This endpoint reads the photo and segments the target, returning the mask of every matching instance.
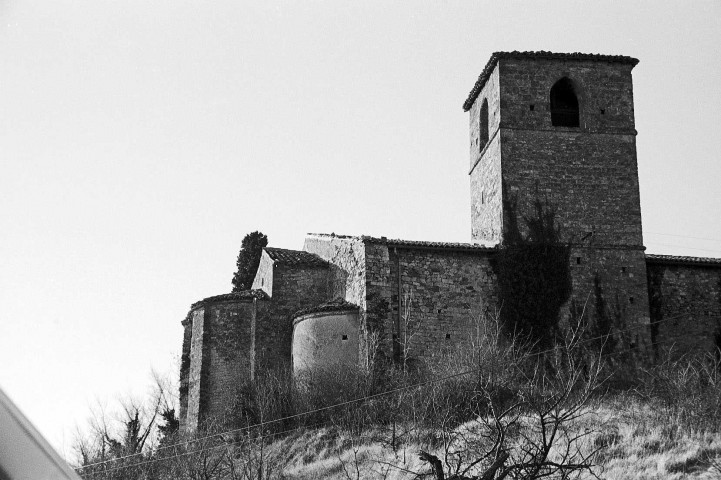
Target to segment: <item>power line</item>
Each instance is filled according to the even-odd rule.
[[[645,231],[644,235],[646,234],[666,236],[692,239],[710,241],[721,242],[721,239],[711,238],[705,237],[701,237],[682,235],[677,234],[665,233]]]
[[[245,440],[246,439],[238,439],[234,440],[225,440],[219,445],[204,446],[190,451],[178,453],[174,455],[138,462],[128,465],[120,465],[102,469],[102,471],[90,473],[93,477],[98,474],[103,474],[114,471],[133,468],[173,459],[222,448],[227,448],[232,446]],[[276,436],[282,435],[302,429],[309,429],[328,425],[330,421],[316,423],[312,425],[303,425],[278,432],[273,432],[253,437],[252,441],[257,441]],[[630,353],[638,351],[637,348],[632,347],[626,349],[613,352],[606,354],[603,358]],[[439,378],[446,379],[458,376],[477,372],[477,368],[461,373]],[[128,457],[123,457],[93,464],[96,466],[103,465],[112,461],[118,461]],[[674,343],[676,339],[668,339],[656,343],[656,345],[664,343]],[[538,352],[529,356],[533,356],[553,352],[553,348],[542,352]],[[235,431],[230,431],[202,438],[206,439],[225,434]],[[667,320],[677,319],[682,316],[670,317]],[[257,424],[254,426],[263,426],[273,422],[269,422],[264,424]],[[624,329],[625,332],[636,328]],[[588,341],[599,339],[599,336],[594,339],[588,339]],[[366,438],[374,438],[367,435]],[[579,345],[584,342],[578,342]],[[180,443],[173,446],[181,445]],[[393,391],[383,392],[388,393]]]
[[[248,426],[222,432],[166,446],[160,448],[155,452],[167,449],[198,442],[212,438],[227,435],[284,421],[359,402],[370,400],[401,391],[420,387],[476,372],[476,369],[469,370],[437,378],[412,385],[397,388],[367,396],[361,397],[324,407]],[[675,320],[692,315],[693,314],[687,313],[659,320],[647,325],[638,325],[624,329],[615,330],[616,334],[650,327],[666,321]],[[134,454],[133,454],[79,467],[80,469],[143,455],[142,451]],[[601,335],[596,337],[583,340],[578,342],[579,345],[599,340],[607,339],[608,335]],[[529,356],[539,356],[548,353],[552,353],[556,350],[552,348],[546,350],[529,354]]]
[[[235,440],[224,440],[221,444],[203,447],[193,450],[159,458],[150,459],[145,461],[135,463],[128,465],[121,465],[102,469],[100,472],[90,472],[93,476],[123,469],[127,469],[150,464],[165,461],[172,459],[221,448],[226,448],[235,445],[245,439],[237,439]],[[278,432],[273,432],[266,434],[253,437],[253,441],[263,440],[263,439],[286,434],[297,430],[309,428],[315,428],[326,424],[329,422],[320,422],[312,425],[304,425]],[[112,460],[100,462],[94,466],[104,465]],[[120,460],[123,458],[129,458],[131,456],[119,458],[113,460]]]
[[[209,435],[162,447],[155,452],[199,442],[217,437],[221,437],[285,421],[356,403],[368,401],[398,392],[417,388],[477,372],[476,368],[445,376],[439,377],[415,384],[397,388],[315,409],[272,420]],[[665,322],[691,316],[692,314],[686,313],[652,322],[651,324],[638,325],[613,331],[616,334],[647,328]],[[143,455],[143,451],[133,454],[115,458],[78,467],[76,471],[112,462],[116,462]],[[607,339],[610,335],[600,335],[577,342],[577,345]],[[529,356],[538,356],[555,352],[555,347],[545,350],[529,354]]]
[[[693,247],[689,247],[682,245],[678,245],[668,244],[655,242],[647,242],[651,245],[670,247],[676,248],[693,250],[700,251],[709,252],[721,255],[721,250],[717,249],[706,249]]]

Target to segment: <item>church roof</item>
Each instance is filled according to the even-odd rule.
[[[297,311],[293,315],[294,318],[311,313],[330,312],[335,312],[358,311],[359,307],[352,303],[348,302],[343,299],[336,299],[324,303]]]
[[[709,267],[716,267],[721,268],[721,258],[698,257],[686,256],[657,255],[653,254],[646,254],[646,259],[647,263],[657,264],[674,265],[702,266]]]
[[[254,290],[247,290],[236,292],[234,292],[207,297],[191,305],[191,310],[209,303],[224,301],[250,302],[254,299],[263,300],[268,298],[267,294],[262,290],[256,289]]]
[[[293,250],[270,247],[263,248],[268,255],[274,262],[285,265],[311,265],[326,266],[327,262],[317,255],[306,251]]]
[[[623,63],[635,66],[639,60],[628,56],[577,53],[557,53],[546,51],[528,51],[524,52],[516,51],[510,52],[494,52],[485,66],[469,95],[463,105],[464,111],[469,111],[495,67],[499,59],[506,58],[539,58],[559,60],[568,60],[583,61],[588,60],[600,62],[617,63]]]
[[[422,249],[435,249],[471,251],[484,251],[493,252],[498,250],[495,248],[473,243],[446,242],[426,241],[422,241],[395,239],[390,239],[383,237],[377,237],[363,236],[362,239],[367,243],[385,244],[390,247],[406,247]]]
[[[497,248],[474,243],[423,241],[396,239],[391,239],[384,237],[376,237],[364,235],[359,236],[318,233],[310,233],[307,235],[322,237],[331,237],[361,241],[365,243],[376,244],[383,244],[392,247],[398,247],[413,248],[429,250],[436,250],[490,252],[496,252]]]

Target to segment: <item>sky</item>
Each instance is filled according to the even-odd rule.
[[[0,347],[0,386],[63,454],[70,455],[75,426],[84,425],[93,405],[148,391],[152,369],[177,377],[183,319],[193,301],[229,291],[242,236],[257,229],[267,234],[272,246],[301,249],[306,232],[371,235],[423,240],[470,241],[468,118],[461,105],[493,51],[540,50],[628,55],[641,60],[633,72],[639,174],[645,245],[650,253],[721,257],[721,188],[721,60],[720,1],[617,1],[611,2],[347,1],[30,0],[0,0]]]

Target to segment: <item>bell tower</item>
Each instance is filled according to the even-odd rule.
[[[497,52],[492,55],[463,105],[464,110],[470,112],[470,149],[471,223],[473,240],[487,244],[505,244],[512,230],[527,233],[527,219],[533,216],[535,206],[540,203],[552,210],[563,241],[572,244],[570,263],[574,302],[581,305],[606,305],[594,314],[614,317],[619,330],[639,326],[625,341],[632,348],[648,335],[643,328],[649,321],[645,258],[643,245],[634,121],[632,70],[639,60],[624,56],[538,52]]]

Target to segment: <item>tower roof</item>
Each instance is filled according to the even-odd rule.
[[[506,58],[523,58],[586,61],[629,64],[634,66],[640,61],[630,56],[577,53],[557,53],[546,51],[527,51],[525,52],[513,51],[511,52],[494,52],[485,66],[469,95],[463,105],[464,111],[469,111],[495,67],[499,59]]]

